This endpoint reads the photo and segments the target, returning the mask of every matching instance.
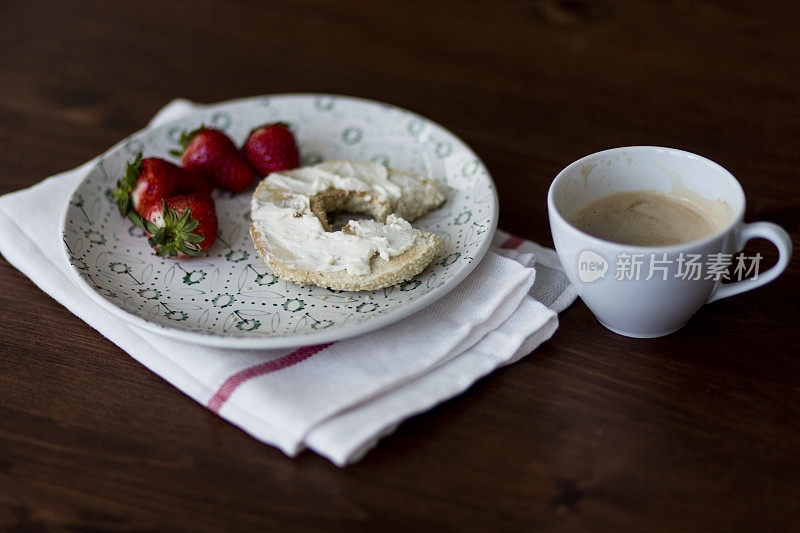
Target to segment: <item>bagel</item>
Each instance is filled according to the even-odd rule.
[[[373,162],[330,161],[311,166],[273,173],[261,180],[252,196],[250,233],[256,249],[276,275],[283,279],[303,285],[312,284],[336,290],[375,290],[409,280],[423,270],[443,247],[443,241],[438,235],[413,228],[409,223],[444,203],[445,197],[433,181],[420,175],[389,168]],[[367,215],[374,220],[351,220],[340,231],[333,231],[327,214],[336,211]]]

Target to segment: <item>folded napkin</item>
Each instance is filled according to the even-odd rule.
[[[458,394],[495,368],[518,360],[550,337],[558,326],[557,313],[571,304],[577,295],[561,269],[556,252],[498,231],[491,251],[458,287],[429,307],[404,320],[359,337],[297,349],[261,350],[232,350],[190,345],[138,328],[102,309],[77,285],[62,254],[59,227],[63,209],[72,192],[93,165],[93,160],[71,171],[53,176],[30,188],[0,197],[0,254],[57,301],[155,373],[204,406],[261,441],[277,447],[291,457],[308,447],[340,466],[356,461],[403,420]],[[178,99],[160,111],[150,124],[155,125],[180,117],[200,106]]]

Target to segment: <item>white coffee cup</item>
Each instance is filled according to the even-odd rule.
[[[564,269],[582,299],[603,325],[614,332],[631,337],[648,338],[663,336],[680,329],[703,304],[756,288],[777,278],[788,265],[792,250],[791,238],[781,227],[769,222],[744,223],[745,197],[740,185],[730,172],[706,158],[681,150],[659,147],[637,146],[606,150],[579,159],[562,170],[554,179],[548,193],[548,213],[554,243]],[[571,215],[594,200],[613,193],[639,190],[656,190],[730,206],[730,220],[724,228],[702,239],[669,246],[632,246],[600,239],[578,229],[567,221]],[[779,250],[778,264],[754,278],[723,284],[718,271],[728,255],[736,267],[733,254],[742,250],[747,241],[754,238],[769,239]],[[689,261],[698,264],[698,256],[703,267],[700,279],[696,279],[696,266],[687,278]],[[634,276],[638,257],[639,276]]]

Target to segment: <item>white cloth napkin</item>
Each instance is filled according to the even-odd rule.
[[[291,457],[308,447],[340,466],[356,461],[402,421],[458,394],[495,368],[518,360],[550,337],[558,326],[557,313],[573,302],[576,294],[563,273],[555,252],[498,231],[491,250],[466,280],[444,298],[407,319],[359,337],[293,350],[227,350],[186,344],[133,326],[97,306],[74,281],[61,251],[59,227],[64,204],[95,161],[91,161],[74,170],[53,176],[30,188],[0,197],[0,254],[56,300],[155,373],[198,402],[261,441],[277,447]],[[175,100],[159,112],[150,125],[167,122],[199,107],[185,100]]]

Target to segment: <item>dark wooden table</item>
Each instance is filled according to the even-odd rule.
[[[486,378],[459,397],[409,421],[358,464],[342,470],[310,452],[291,460],[213,415],[143,367],[50,298],[0,258],[0,529],[76,528],[111,529],[279,529],[307,531],[334,528],[409,530],[413,527],[466,530],[564,529],[707,530],[800,530],[800,260],[797,253],[785,275],[763,289],[705,306],[683,331],[657,340],[626,339],[604,330],[580,301],[564,312],[555,337],[527,358]],[[481,155],[498,183],[502,229],[551,245],[545,206],[546,189],[555,173],[577,157],[608,147],[637,144],[674,146],[703,154],[733,171],[749,196],[746,220],[771,220],[784,226],[800,243],[800,5],[795,2],[650,2],[624,1],[434,2],[306,1],[298,2],[38,2],[0,1],[0,193],[11,192],[86,161],[142,126],[174,96],[210,103],[240,96],[285,92],[326,92],[364,96],[410,108],[452,129]],[[776,261],[771,246],[756,243],[750,249]]]

